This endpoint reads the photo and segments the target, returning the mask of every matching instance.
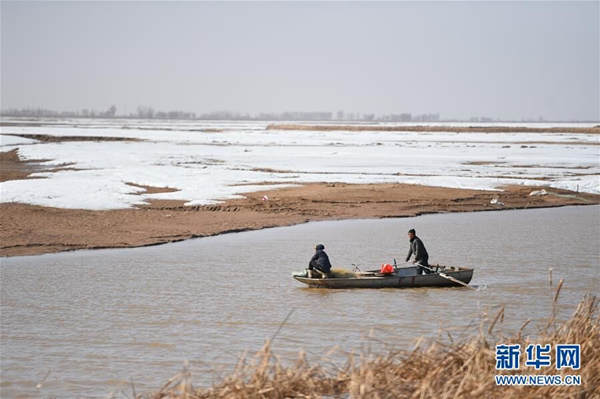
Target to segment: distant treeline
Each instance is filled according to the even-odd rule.
[[[303,112],[259,113],[254,115],[228,111],[220,111],[198,114],[194,112],[176,111],[156,111],[152,106],[138,106],[136,112],[117,114],[117,107],[113,105],[104,111],[97,111],[93,109],[84,109],[76,111],[58,111],[40,108],[7,109],[0,111],[0,116],[21,117],[45,117],[68,118],[119,118],[152,119],[195,120],[236,120],[301,121],[363,121],[367,122],[374,121],[399,122],[433,122],[441,120],[439,114],[430,113],[414,115],[410,113],[387,114],[377,115],[373,113],[359,113],[339,111],[335,113],[319,111],[313,112]]]

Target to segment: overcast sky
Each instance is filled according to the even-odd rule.
[[[600,120],[599,2],[342,2],[220,2],[1,2],[1,108],[42,107],[56,110],[105,109],[114,103],[119,113],[135,111],[138,105],[148,105],[160,110],[182,110],[200,113],[223,110],[246,113],[294,111],[339,111],[383,114],[392,113],[439,113],[444,119],[483,116],[506,119],[543,118],[550,120]]]

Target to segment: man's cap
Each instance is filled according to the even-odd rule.
[[[411,229],[407,232],[409,233],[416,234],[416,233],[415,229]]]
[[[323,250],[325,249],[324,245],[320,244],[316,245],[315,249],[318,250]]]

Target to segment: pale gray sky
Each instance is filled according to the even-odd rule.
[[[105,109],[115,103],[119,113],[134,111],[138,105],[149,105],[162,110],[176,109],[200,113],[221,110],[244,112],[329,111],[388,113],[440,113],[443,118],[467,118],[478,116],[511,119],[543,117],[550,120],[600,120],[599,2],[547,2],[290,2],[19,2],[1,1],[1,108],[42,107],[58,110]]]

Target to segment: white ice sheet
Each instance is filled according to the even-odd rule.
[[[63,208],[100,209],[128,208],[152,199],[180,199],[191,205],[203,205],[238,196],[243,193],[271,188],[257,183],[271,182],[289,185],[312,182],[372,183],[395,182],[436,186],[496,190],[505,185],[544,185],[600,194],[599,139],[597,135],[560,133],[462,133],[282,131],[264,130],[268,123],[174,122],[62,120],[43,126],[11,126],[2,128],[2,149],[19,147],[19,155],[23,160],[48,159],[47,166],[55,167],[69,163],[69,170],[35,174],[47,178],[0,182],[0,201],[25,203]],[[128,138],[138,141],[70,141],[47,143],[7,136],[21,133],[64,136]],[[149,194],[125,183],[176,188],[176,193]],[[223,129],[219,132],[197,131],[203,129]]]

